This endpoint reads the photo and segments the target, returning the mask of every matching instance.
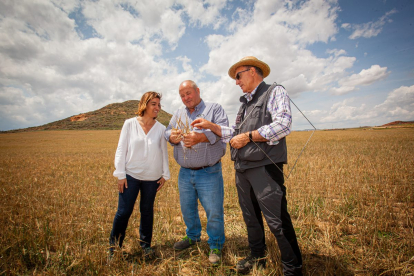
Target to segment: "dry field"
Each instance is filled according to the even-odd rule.
[[[199,246],[179,252],[173,250],[171,245],[185,235],[185,227],[180,212],[177,184],[178,166],[170,156],[171,179],[156,197],[153,245],[159,257],[151,262],[142,261],[138,240],[139,214],[137,207],[130,221],[123,251],[117,252],[111,264],[107,263],[108,238],[117,205],[117,189],[113,175],[113,160],[120,131],[46,131],[0,135],[0,182],[2,195],[0,199],[0,275],[235,275],[233,268],[236,261],[248,252],[246,230],[237,201],[232,162],[227,154],[223,159],[223,171],[225,182],[225,218],[226,240],[222,264],[216,268],[209,265],[205,229],[206,219],[202,210],[203,241]],[[288,204],[303,254],[305,275],[414,275],[414,129],[385,129],[378,130],[317,131],[286,184],[288,191]],[[274,239],[267,229],[268,265],[265,269],[253,270],[252,275],[281,275],[280,263]],[[287,138],[292,162],[311,132],[294,132]]]

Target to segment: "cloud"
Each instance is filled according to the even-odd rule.
[[[331,63],[330,59],[317,58],[305,46],[317,41],[326,42],[334,37],[337,31],[335,22],[336,18],[337,6],[332,2],[313,1],[305,2],[299,6],[295,7],[280,1],[256,1],[253,11],[237,9],[237,14],[244,14],[241,18],[237,17],[230,28],[233,32],[229,36],[212,35],[205,38],[210,48],[208,63],[202,67],[201,71],[217,76],[226,75],[229,67],[243,57],[249,55],[253,55],[269,64],[271,71],[270,79],[283,83],[292,79],[297,78],[301,75],[310,82],[316,78],[321,78],[325,75],[324,69]],[[249,22],[245,18],[250,18]]]
[[[385,15],[381,17],[376,21],[372,21],[362,24],[356,24],[344,23],[340,26],[347,30],[353,30],[353,33],[348,37],[351,39],[356,39],[360,37],[368,38],[376,36],[382,31],[383,26],[387,23],[391,23],[392,21],[389,17],[393,14],[397,13],[397,9],[393,9],[385,14]]]
[[[139,98],[145,91],[156,90],[163,93],[163,101],[170,103],[166,106],[171,113],[182,104],[176,96],[178,83],[186,78],[197,81],[206,100],[219,100],[228,112],[231,122],[237,111],[240,90],[226,74],[231,64],[244,56],[253,54],[267,62],[272,69],[269,80],[284,84],[292,97],[307,90],[326,90],[327,85],[343,76],[344,70],[352,66],[356,58],[347,57],[344,50],[336,49],[326,58],[318,58],[305,48],[312,43],[333,40],[337,30],[336,23],[338,7],[335,1],[310,1],[295,5],[278,1],[259,1],[245,7],[237,7],[232,17],[232,24],[225,25],[228,20],[222,11],[228,8],[228,2],[217,0],[212,1],[168,0],[124,1],[120,3],[112,0],[92,1],[56,1],[39,4],[28,1],[20,6],[11,1],[3,2],[4,18],[0,23],[3,29],[0,56],[4,61],[0,69],[0,80],[4,91],[11,87],[21,91],[23,97],[36,99],[46,105],[52,102],[57,110],[38,117],[37,124],[95,109],[112,102]],[[183,55],[168,59],[163,57],[164,52],[175,50],[189,25],[195,28],[211,27],[215,29],[226,27],[229,33],[222,32],[206,36],[205,42],[210,49],[208,62],[198,70],[192,66],[192,61]],[[31,101],[9,102],[8,109],[12,114],[20,104],[29,105]],[[37,13],[53,18],[53,23],[32,15]],[[206,73],[216,76],[215,82],[205,78]],[[88,25],[92,33],[83,33]],[[17,123],[10,127],[19,127],[25,124]]]
[[[315,117],[315,121],[320,122],[319,128],[330,128],[333,124],[337,127],[344,124],[345,122],[351,125],[357,125],[362,126],[369,125],[373,126],[380,125],[397,120],[410,121],[414,120],[414,85],[410,86],[402,86],[390,92],[383,103],[377,105],[369,104],[363,97],[355,97],[334,103],[328,111],[320,110],[308,111],[308,114]]]
[[[358,86],[366,86],[378,81],[385,79],[390,73],[390,71],[387,71],[387,67],[381,67],[378,65],[373,65],[368,69],[363,69],[360,73],[351,75],[339,80],[338,82],[339,88],[334,87],[330,90],[335,94],[340,95],[348,93],[356,90]]]
[[[327,50],[326,52],[331,55],[334,55],[336,57],[343,55],[347,54],[346,53],[346,51],[342,49],[329,49],[331,50]]]
[[[120,4],[116,1],[106,0],[101,1],[87,1],[83,2],[81,11],[85,17],[86,21],[94,30],[106,40],[111,41],[116,41],[117,43],[136,42],[151,47],[152,42],[157,41],[165,41],[174,48],[180,38],[185,32],[185,25],[181,17],[183,11],[171,9],[174,1],[126,1]],[[161,50],[153,53],[156,54],[161,54]]]
[[[205,27],[211,25],[216,30],[221,26],[227,21],[226,17],[221,14],[221,10],[226,7],[227,1],[219,0],[178,0],[177,2],[183,6],[184,10],[189,18],[191,24],[196,26]]]
[[[368,85],[379,80],[381,80],[387,77],[390,73],[391,72],[387,71],[387,67],[381,67],[378,65],[372,65],[371,68],[367,69],[363,69],[359,74],[354,74],[347,78],[340,81],[339,80],[339,84],[347,84],[353,86],[364,85]]]
[[[109,1],[91,2],[83,2],[83,9],[89,22],[101,33],[101,37],[82,39],[75,30],[76,22],[68,17],[69,13],[79,8],[77,5],[67,5],[61,8],[56,3],[27,1],[21,5],[11,1],[1,2],[0,41],[0,90],[2,106],[0,129],[18,128],[42,124],[99,108],[106,104],[132,99],[139,99],[144,92],[151,90],[157,90],[161,92],[175,90],[176,79],[188,78],[191,72],[179,73],[175,65],[166,60],[157,58],[162,52],[161,39],[174,44],[180,35],[179,23],[174,23],[175,16],[182,12],[167,10],[161,14],[157,30],[161,30],[158,34],[162,36],[164,31],[169,34],[162,38],[156,37],[156,32],[136,29],[134,15]],[[100,23],[94,16],[101,16],[101,12],[112,20],[103,19]],[[172,92],[163,97],[168,100]],[[130,40],[140,40],[131,44]],[[162,82],[156,81],[163,78]]]
[[[414,120],[414,85],[408,87],[406,86],[402,86],[396,89],[389,93],[387,98],[384,102],[380,104],[375,106],[375,109],[382,113],[384,113],[390,117],[395,118],[399,120]]]
[[[328,113],[328,114],[321,119],[320,122],[325,123],[330,123],[335,122],[335,123],[347,121],[356,121],[365,120],[373,116],[373,112],[368,109],[367,108],[366,104],[362,103],[355,98],[350,98],[337,103],[333,104]],[[360,103],[356,106],[352,105],[355,103]]]
[[[357,60],[341,48],[330,49],[318,56],[310,50],[313,46],[335,41],[338,30],[337,24],[339,8],[337,0],[296,2],[286,1],[159,0],[126,1],[104,0],[98,1],[88,0],[12,1],[0,1],[0,105],[0,129],[19,128],[42,124],[99,108],[110,103],[140,98],[145,91],[154,90],[163,93],[162,106],[170,114],[183,105],[177,93],[180,81],[191,79],[197,82],[204,100],[218,102],[224,107],[232,123],[239,106],[240,89],[227,74],[228,68],[242,57],[252,54],[268,63],[272,71],[266,82],[275,81],[284,85],[293,99],[306,91],[328,91],[335,85],[337,94],[343,94],[385,78],[390,73],[387,68],[376,65],[349,76],[351,69]],[[186,50],[194,45],[184,45],[183,38],[190,29],[209,49],[207,62],[196,60],[196,55],[186,54]],[[333,118],[343,113],[337,110],[348,110],[348,117],[360,109],[348,102],[331,111]],[[323,114],[322,110],[313,114]],[[351,23],[347,28],[354,28]]]

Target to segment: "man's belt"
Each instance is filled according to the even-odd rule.
[[[222,161],[220,159],[219,161],[211,166],[206,166],[193,168],[189,168],[187,169],[196,170],[201,170],[202,169],[211,167],[216,165]]]

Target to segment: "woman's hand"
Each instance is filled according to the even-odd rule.
[[[157,187],[157,192],[161,189],[166,181],[163,177],[158,181],[157,182],[159,185],[158,189]]]
[[[125,188],[123,187],[128,188],[127,184],[127,180],[126,178],[124,179],[118,180],[118,189],[120,193],[123,193],[124,189]]]

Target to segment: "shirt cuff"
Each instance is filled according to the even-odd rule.
[[[118,178],[118,180],[121,180],[126,178],[126,173],[115,172],[114,171],[113,176]]]
[[[277,140],[273,140],[273,142],[270,138],[269,140],[270,137],[268,137],[267,132],[267,126],[265,126],[267,125],[263,126],[258,129],[257,130],[261,136],[270,141],[265,142],[269,145],[276,145],[280,142]]]
[[[220,126],[221,128],[221,135],[222,133],[221,139],[226,143],[230,141],[233,136],[234,132],[234,128],[225,126]]]
[[[201,132],[205,134],[210,143],[211,144],[217,143],[215,142],[219,139],[216,138],[219,137],[211,131],[209,130],[204,130],[206,131]]]

